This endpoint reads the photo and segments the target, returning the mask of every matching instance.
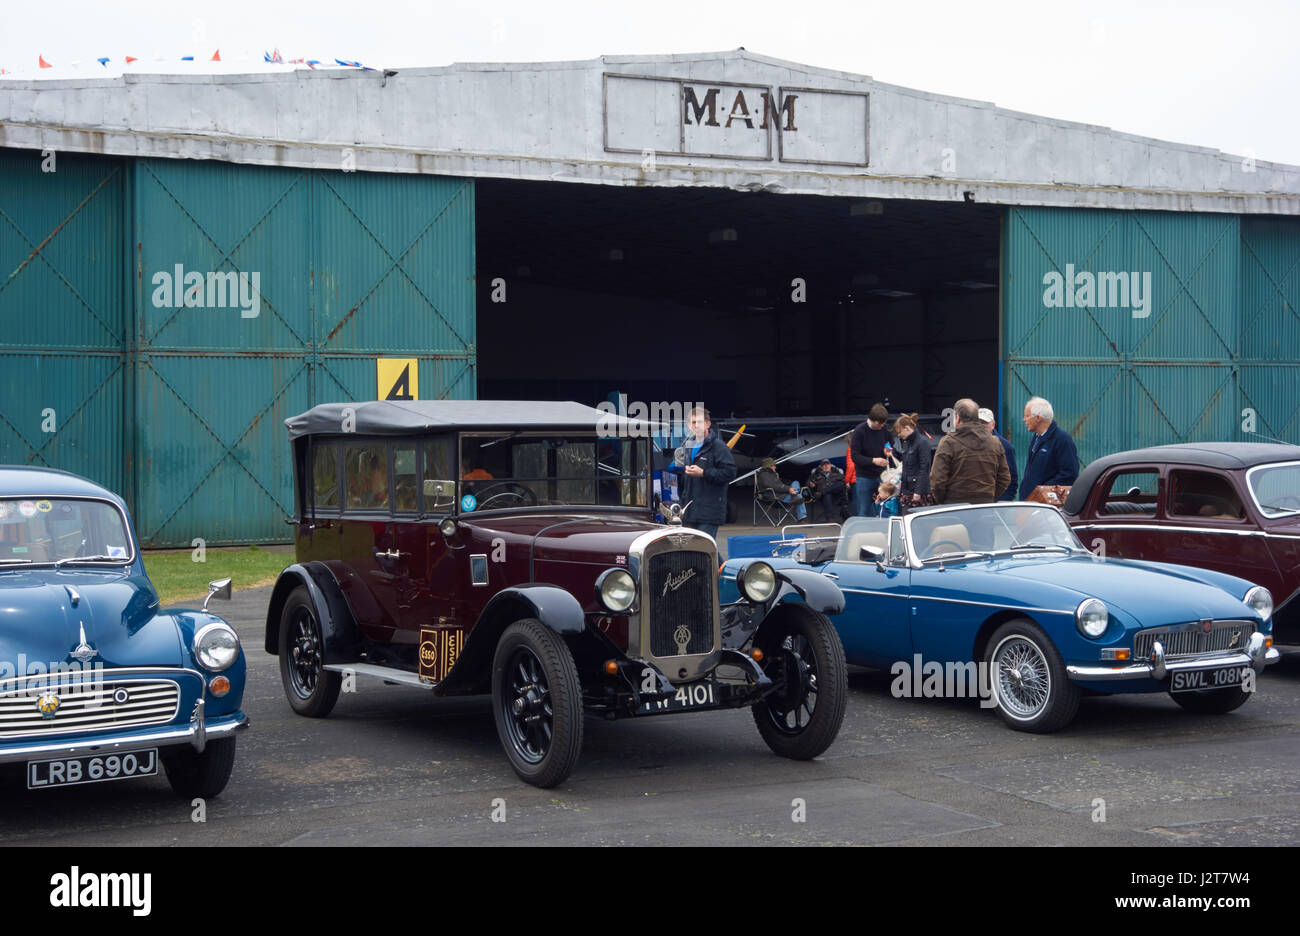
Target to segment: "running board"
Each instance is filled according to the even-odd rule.
[[[350,673],[380,679],[392,683],[430,690],[434,689],[437,684],[410,671],[366,663],[354,663],[350,664],[325,664],[324,670],[346,674]]]

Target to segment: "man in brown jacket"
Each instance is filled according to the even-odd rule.
[[[962,399],[953,404],[957,427],[940,441],[933,458],[930,474],[931,491],[937,503],[992,503],[1010,484],[1010,474],[1002,445],[978,421],[978,405],[971,399]]]

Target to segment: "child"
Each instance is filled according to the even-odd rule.
[[[884,482],[878,487],[875,499],[877,517],[887,518],[899,515],[899,502],[897,496],[897,487],[894,483]]]

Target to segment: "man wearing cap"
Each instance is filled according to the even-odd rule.
[[[758,491],[771,490],[773,498],[787,504],[797,504],[795,509],[797,521],[804,522],[807,518],[807,510],[800,492],[800,484],[796,481],[788,484],[777,474],[774,458],[764,458],[754,480]]]
[[[809,485],[815,497],[820,497],[823,508],[825,521],[832,522],[836,519],[842,519],[838,506],[838,502],[846,490],[846,482],[844,473],[827,459],[823,459],[819,465],[813,469],[809,479]]]
[[[989,408],[980,408],[978,412],[980,422],[984,424],[990,432],[1002,445],[1010,474],[1010,484],[997,500],[1002,501],[1012,501],[1016,499],[1018,484],[1018,476],[1015,451],[1013,444],[1006,438],[997,433],[994,413]]]

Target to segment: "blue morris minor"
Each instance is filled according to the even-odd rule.
[[[805,541],[802,562],[836,581],[846,598],[845,611],[834,619],[848,663],[889,668],[899,665],[984,668],[987,688],[1007,725],[1021,731],[1052,732],[1074,719],[1083,695],[1166,692],[1187,711],[1211,714],[1230,712],[1248,700],[1257,674],[1280,656],[1272,644],[1272,597],[1266,588],[1220,572],[1162,563],[1100,557],[1086,551],[1056,508],[1033,503],[933,506],[893,519],[856,518],[847,522],[839,536]],[[798,558],[772,559],[778,572],[802,565]],[[725,590],[740,561],[727,562],[720,578]]]
[[[29,790],[166,774],[174,791],[183,796],[215,797],[227,784],[233,767],[237,732],[249,723],[240,708],[245,678],[245,659],[236,633],[226,622],[204,610],[160,611],[158,596],[148,578],[124,501],[81,477],[60,471],[0,466],[0,765],[23,764]],[[209,585],[209,597],[230,597],[229,578]]]

